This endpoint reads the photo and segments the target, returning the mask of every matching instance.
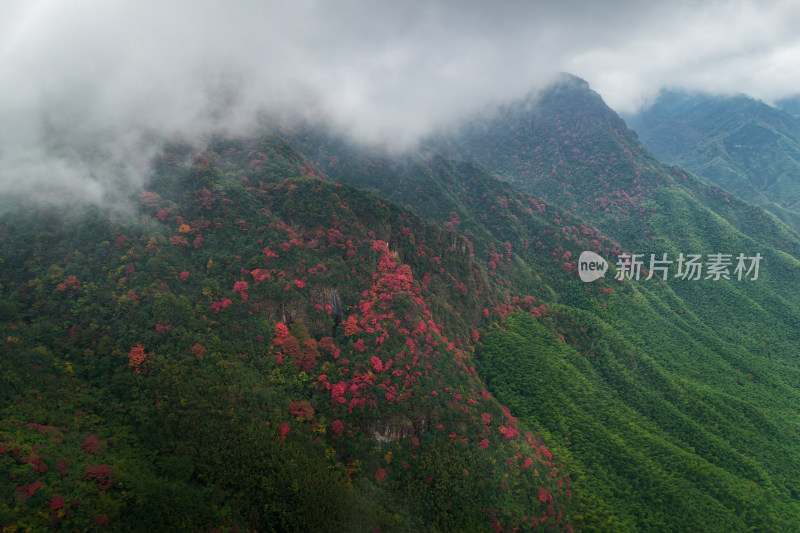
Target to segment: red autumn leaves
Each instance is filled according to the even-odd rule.
[[[301,421],[310,421],[313,417],[315,412],[313,408],[308,401],[297,401],[289,403],[290,412],[294,415]]]
[[[129,367],[134,369],[134,373],[142,373],[144,363],[147,357],[144,347],[140,343],[133,347],[132,347],[128,355],[129,359]]]
[[[76,293],[80,291],[82,287],[80,281],[74,275],[70,275],[65,278],[63,282],[57,285],[57,290],[60,292],[67,292]]]
[[[212,310],[217,314],[219,313],[221,309],[225,309],[234,303],[228,298],[223,298],[219,300],[212,302],[211,305]]]
[[[242,300],[247,300],[249,296],[246,292],[249,288],[247,281],[236,281],[233,286],[233,290],[239,293]]]
[[[99,439],[95,435],[91,435],[86,438],[81,447],[86,453],[92,455],[96,455],[99,453],[98,446],[100,443]]]
[[[20,502],[23,502],[30,498],[34,496],[37,490],[43,486],[43,484],[41,481],[37,481],[30,484],[16,487],[16,492]]]
[[[319,345],[315,339],[311,338],[306,339],[301,346],[298,341],[290,332],[287,326],[280,321],[276,326],[275,331],[275,337],[272,342],[279,349],[276,356],[279,365],[285,364],[284,355],[299,369],[307,373],[311,372],[317,367],[317,359],[321,356],[319,348],[324,346],[326,350],[334,349],[337,357],[339,352],[332,344],[332,339],[328,337],[321,339]]]
[[[107,464],[88,466],[84,477],[88,480],[95,480],[99,489],[104,491],[111,487],[113,482],[113,471]]]

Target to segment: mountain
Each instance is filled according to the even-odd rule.
[[[659,158],[684,168],[719,185],[724,189],[750,202],[761,204],[797,229],[797,214],[800,209],[800,120],[788,112],[771,107],[764,103],[742,95],[729,97],[669,91],[661,94],[652,106],[627,119],[632,128],[638,132],[641,140]]]
[[[569,531],[572,510],[569,474],[534,430],[524,427],[487,389],[477,373],[474,342],[481,320],[514,311],[542,312],[533,295],[511,301],[463,236],[432,224],[374,195],[325,181],[283,140],[268,137],[252,142],[221,140],[203,153],[190,154],[169,146],[155,164],[158,174],[139,200],[136,219],[111,220],[87,207],[75,213],[7,207],[2,222],[2,324],[4,344],[2,434],[2,515],[9,527],[86,528],[107,524],[118,530],[165,529],[282,530],[487,530],[494,525],[526,524]]]
[[[572,468],[576,496],[593,527],[620,530],[659,528],[705,530],[721,526],[737,531],[756,516],[757,528],[780,529],[780,514],[797,512],[795,474],[786,469],[788,453],[797,453],[793,440],[797,369],[794,357],[798,340],[797,259],[800,245],[795,233],[758,207],[746,203],[682,169],[659,162],[583,80],[567,77],[550,89],[467,121],[461,129],[430,141],[427,147],[445,157],[429,157],[428,166],[401,164],[384,154],[358,152],[346,143],[304,131],[289,134],[303,146],[302,150],[321,163],[336,158],[329,176],[392,196],[421,212],[445,221],[444,213],[453,208],[461,219],[480,219],[497,240],[507,237],[521,264],[545,269],[548,262],[570,263],[582,250],[592,249],[612,259],[623,251],[661,258],[664,253],[674,260],[669,281],[588,287],[571,275],[542,278],[553,285],[554,310],[536,321],[546,324],[544,331],[524,320],[508,319],[481,340],[482,370],[491,390],[554,440]],[[708,279],[696,285],[674,276],[680,254],[707,254],[726,253],[769,254],[772,274],[760,284]],[[534,199],[555,227],[520,235],[523,218],[516,215],[512,229],[492,221],[515,196],[524,204]],[[744,510],[750,495],[763,483],[776,483],[774,496],[786,507],[777,513]],[[584,235],[583,227],[606,237],[611,246],[577,247],[569,240]],[[484,169],[506,182],[460,178],[454,167],[478,175]],[[748,435],[775,434],[777,441],[754,443]],[[676,445],[675,456],[666,460],[664,442]],[[446,165],[447,158],[465,159],[468,163]],[[626,443],[612,448],[600,443],[618,441]],[[567,342],[572,348],[561,351],[558,342]],[[713,487],[728,486],[724,497]],[[461,226],[477,242],[481,236]],[[700,478],[711,484],[698,491]],[[570,217],[578,223],[565,224],[561,217]],[[531,196],[506,193],[526,190]],[[783,405],[771,412],[764,405]]]
[[[795,117],[800,117],[800,95],[796,95],[791,97],[782,99],[775,103],[775,107],[784,111]]]
[[[427,140],[417,153],[400,155],[357,144],[318,124],[266,125],[258,137],[216,136],[198,147],[172,141],[153,161],[153,177],[127,213],[104,212],[90,206],[45,207],[7,198],[0,215],[0,340],[3,344],[0,423],[0,513],[5,529],[89,529],[105,523],[112,530],[480,531],[526,529],[606,531],[674,530],[787,531],[800,521],[800,445],[797,440],[800,370],[795,356],[800,338],[800,242],[792,231],[762,210],[654,157],[584,81],[567,76],[551,88],[465,121],[461,128]],[[706,267],[712,253],[760,255],[760,271],[696,279],[676,278],[678,254],[701,254]],[[578,278],[580,252],[592,251],[610,262],[606,276],[588,284]],[[617,278],[624,266],[614,260],[625,252],[643,254],[643,276]],[[674,262],[650,278],[650,253]]]

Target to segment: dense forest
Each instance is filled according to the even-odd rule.
[[[477,117],[455,132],[428,139],[423,151],[399,155],[360,145],[317,124],[268,122],[256,136],[214,135],[201,146],[170,140],[153,159],[147,188],[124,200],[130,208],[116,211],[92,205],[36,204],[25,198],[5,198],[0,213],[0,526],[4,532],[49,530],[334,531],[788,531],[800,524],[800,369],[796,356],[800,342],[800,236],[769,213],[678,167],[661,163],[583,81],[566,76],[551,88]],[[676,277],[679,255],[741,254],[762,257],[758,277],[716,276]],[[592,251],[608,260],[609,273],[591,284],[578,279],[580,252]],[[617,257],[642,253],[645,273],[638,280],[622,275]],[[669,271],[651,272],[650,255],[674,259]]]
[[[778,109],[743,95],[721,96],[673,91],[663,91],[653,105],[625,119],[639,134],[641,141],[660,159],[687,169],[747,201],[762,205],[796,230],[800,229],[800,194],[797,177],[800,170],[800,120],[789,112],[792,108]]]

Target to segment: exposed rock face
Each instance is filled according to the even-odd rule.
[[[365,431],[370,437],[374,441],[382,443],[394,442],[413,435],[419,435],[427,431],[429,424],[426,419],[422,418],[413,421],[408,419],[389,421],[380,420],[368,424],[364,426]]]

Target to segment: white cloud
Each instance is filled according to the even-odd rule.
[[[0,10],[0,193],[21,188],[20,176],[32,191],[56,181],[71,190],[103,196],[103,182],[141,184],[148,150],[143,138],[178,133],[188,137],[222,127],[235,131],[248,128],[259,108],[324,115],[357,137],[403,147],[435,128],[496,102],[518,97],[549,82],[557,72],[566,71],[585,78],[617,111],[632,112],[666,86],[717,92],[742,92],[770,101],[800,92],[800,71],[795,67],[800,47],[800,5],[793,1],[671,2],[597,1],[545,2],[413,1],[394,2],[298,0],[293,2],[209,1],[166,2],[89,0],[3,1]]]

